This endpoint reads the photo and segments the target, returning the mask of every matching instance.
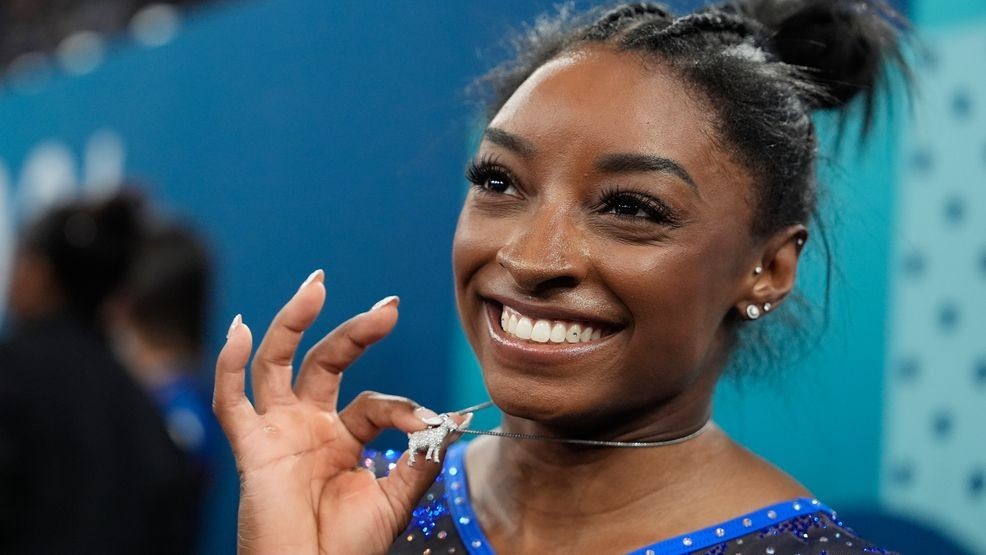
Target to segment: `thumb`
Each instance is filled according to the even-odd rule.
[[[393,469],[387,477],[381,479],[380,486],[391,501],[391,506],[396,507],[406,508],[406,514],[399,515],[405,524],[409,519],[411,512],[433,483],[443,468],[443,464],[425,459],[425,452],[416,452],[414,466],[409,465],[410,450],[404,452]],[[440,452],[440,460],[444,461],[445,454],[449,446],[461,437],[462,433],[458,431],[452,431],[445,437]],[[472,414],[463,415],[451,414],[449,415],[458,425],[459,429],[466,428],[472,418]]]

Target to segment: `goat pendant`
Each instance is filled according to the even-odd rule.
[[[441,414],[440,417],[442,421],[440,425],[416,432],[408,434],[409,442],[409,454],[408,465],[413,466],[415,462],[415,453],[422,451],[426,452],[426,460],[430,460],[436,463],[440,463],[440,450],[443,443],[448,434],[453,431],[460,428],[447,414]]]

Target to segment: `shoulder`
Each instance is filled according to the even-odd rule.
[[[861,538],[838,518],[836,513],[816,499],[800,498],[770,505],[726,521],[633,550],[630,555],[683,554],[700,555],[736,555],[753,553],[772,555],[787,555],[802,554],[853,555],[867,553],[894,553]]]
[[[710,523],[717,522],[756,511],[762,508],[794,499],[815,497],[812,493],[789,474],[742,446],[719,429],[709,435],[707,447],[700,452],[701,458],[691,459],[696,471],[688,477],[689,490],[695,494],[687,503],[690,512],[694,513],[695,521]]]
[[[0,346],[0,357],[5,363],[6,371],[24,380],[48,379],[33,373],[43,371],[48,376],[55,372],[60,378],[82,382],[92,377],[87,373],[98,372],[105,367],[119,366],[109,347],[99,335],[68,318],[54,318],[50,320],[25,325],[11,334]]]
[[[741,480],[728,480],[728,494],[720,499],[728,508],[727,513],[740,516],[694,533],[698,537],[705,531],[706,545],[716,548],[696,552],[721,554],[742,553],[774,553],[778,555],[792,553],[892,553],[861,538],[839,518],[836,512],[819,501],[799,482],[781,469],[737,443],[723,434],[720,463],[725,464],[723,475],[743,476]]]
[[[712,535],[722,534],[722,538],[710,542],[695,553],[715,554],[763,553],[781,555],[800,553],[856,554],[870,553],[887,554],[896,552],[877,546],[861,537],[839,518],[837,513],[814,499],[799,499],[771,506],[718,526],[712,531]],[[701,530],[696,536],[700,538]]]

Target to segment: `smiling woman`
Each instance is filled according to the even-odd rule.
[[[314,321],[325,299],[322,272],[315,272],[275,318],[253,361],[254,408],[244,395],[244,368],[251,351],[251,333],[237,316],[217,365],[215,409],[232,443],[241,475],[240,541],[243,552],[416,553],[679,553],[883,552],[855,536],[797,481],[736,443],[710,421],[712,395],[743,330],[784,302],[792,290],[814,209],[816,141],[810,113],[818,108],[841,108],[860,96],[868,118],[885,58],[899,59],[892,13],[881,4],[859,0],[752,0],[676,17],[659,5],[634,3],[603,12],[541,21],[520,44],[518,58],[493,72],[488,126],[466,176],[473,185],[461,211],[453,247],[457,308],[493,401],[503,412],[502,434],[451,448],[443,465],[364,453],[363,445],[388,426],[410,433],[441,425],[415,440],[417,446],[462,434],[464,414],[442,418],[406,399],[367,393],[337,413],[336,398],[343,369],[396,324],[398,300],[390,297],[340,326],[309,351],[292,388],[290,367],[302,332]]]

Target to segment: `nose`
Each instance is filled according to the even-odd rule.
[[[519,221],[508,241],[497,253],[497,263],[509,272],[516,284],[528,294],[541,295],[557,289],[573,288],[584,280],[588,272],[589,262],[584,250],[583,238],[571,215],[564,210],[546,207],[532,214],[528,219]]]

